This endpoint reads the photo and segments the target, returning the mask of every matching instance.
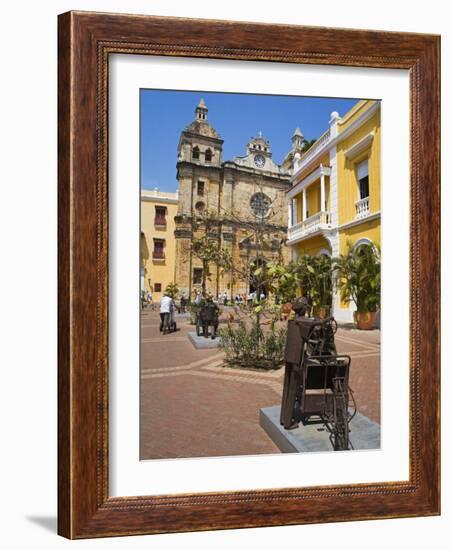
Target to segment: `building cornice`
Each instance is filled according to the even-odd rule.
[[[306,234],[295,237],[286,241],[286,246],[290,246],[317,236],[322,236],[327,239],[331,233],[334,228],[327,229],[323,228],[320,228],[316,230]]]
[[[326,166],[320,165],[321,166],[309,174],[290,189],[287,192],[287,198],[290,199],[299,194],[302,190],[310,185],[317,180],[322,176],[331,176],[331,168]]]
[[[214,142],[219,146],[221,146],[224,142],[224,140],[218,137],[209,136],[202,134],[196,133],[189,130],[184,130],[181,132],[181,136],[188,137],[192,139],[200,140],[204,140],[210,142]]]
[[[324,146],[319,148],[311,158],[303,165],[303,157],[298,169],[291,178],[292,183],[297,181],[302,173],[307,169],[319,161],[322,156],[332,148],[348,137],[373,116],[380,108],[380,102],[378,101],[368,109],[357,117],[358,118],[338,134],[325,142]],[[313,147],[315,147],[314,143]]]
[[[247,174],[261,177],[266,178],[277,179],[285,183],[285,182],[290,183],[290,174],[284,173],[279,173],[270,171],[262,170],[255,169],[244,165],[238,164],[231,160],[222,162],[222,167],[229,170],[234,171],[242,172]]]
[[[143,193],[143,191],[140,195],[141,201],[148,202],[160,203],[171,204],[178,204],[178,197],[161,197],[157,195],[149,195]]]
[[[346,222],[338,226],[339,230],[348,228],[356,226],[360,224],[368,222],[377,219],[381,217],[381,212],[379,211],[374,213],[373,213],[365,217]]]
[[[376,134],[372,131],[344,152],[345,156],[349,159],[353,159],[364,151],[372,144],[375,135]]]

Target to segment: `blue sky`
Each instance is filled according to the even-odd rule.
[[[176,169],[178,140],[181,132],[195,117],[195,109],[202,96],[209,110],[208,120],[220,134],[223,141],[223,161],[246,154],[246,143],[261,130],[265,138],[270,141],[273,158],[279,164],[291,146],[291,137],[296,127],[300,128],[306,139],[316,139],[327,129],[331,111],[337,111],[342,116],[356,103],[358,99],[317,98],[286,96],[177,91],[140,90],[141,141],[141,187],[151,189],[158,187],[161,191],[177,191]]]

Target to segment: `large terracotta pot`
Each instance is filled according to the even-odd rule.
[[[292,311],[292,304],[290,303],[286,303],[282,305],[280,310],[281,312],[281,316],[283,319],[287,319],[290,315]]]
[[[319,308],[319,318],[321,319],[325,319],[329,316],[330,308],[326,306],[323,306]]]
[[[355,316],[357,328],[363,330],[370,330],[374,328],[375,319],[376,315],[376,312],[355,312]]]

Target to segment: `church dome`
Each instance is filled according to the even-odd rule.
[[[218,133],[207,121],[208,109],[203,99],[201,98],[199,103],[195,110],[196,117],[194,121],[185,128],[185,132],[189,132],[195,134],[210,138],[220,139],[220,135]]]
[[[185,128],[185,131],[188,132],[207,137],[212,138],[220,139],[220,136],[216,130],[208,123],[204,121],[195,120]]]

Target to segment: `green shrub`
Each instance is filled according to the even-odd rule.
[[[341,300],[346,304],[354,302],[358,312],[376,312],[380,307],[381,277],[380,254],[379,249],[369,244],[363,244],[357,247],[353,245],[351,241],[347,241],[347,248],[345,253],[334,259],[333,267],[337,286],[340,292]]]
[[[226,361],[229,365],[245,368],[270,369],[278,369],[283,363],[287,331],[285,327],[277,328],[274,323],[271,324],[268,331],[264,331],[257,323],[253,323],[249,329],[242,320],[235,327],[230,323],[219,331],[220,339],[220,347],[225,351],[226,357]]]

